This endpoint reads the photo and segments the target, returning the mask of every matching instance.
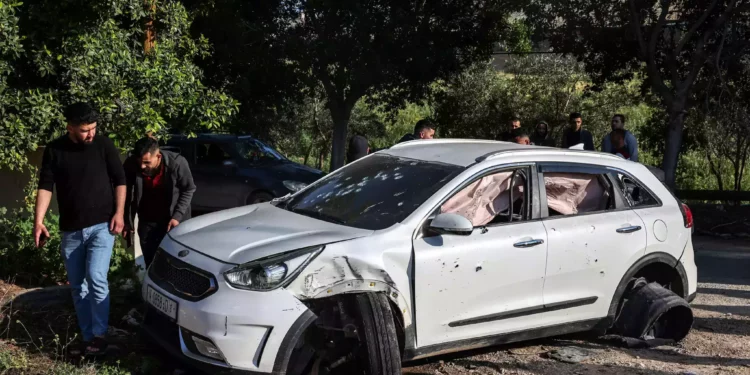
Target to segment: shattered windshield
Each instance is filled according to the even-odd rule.
[[[373,230],[385,229],[403,220],[440,188],[461,171],[461,167],[445,164],[408,159],[385,155],[373,155],[336,172],[328,178],[317,183],[309,189],[291,198],[284,206],[287,210],[322,220],[359,228]]]

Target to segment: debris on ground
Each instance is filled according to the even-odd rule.
[[[125,316],[123,316],[121,320],[125,322],[127,324],[132,327],[136,327],[140,326],[140,322],[143,318],[136,308],[132,308]]]
[[[548,357],[555,360],[566,363],[573,363],[571,364],[579,363],[591,357],[594,354],[591,351],[576,347],[564,347],[557,349],[553,350],[547,353]]]

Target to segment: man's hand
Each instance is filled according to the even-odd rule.
[[[174,219],[173,219],[169,222],[168,226],[167,231],[171,231],[172,229],[180,224],[180,222]]]
[[[116,213],[113,217],[110,223],[110,227],[109,229],[112,234],[121,234],[125,225],[124,222],[124,217],[123,213]]]
[[[35,242],[36,247],[39,248],[44,246],[46,242],[50,235],[46,227],[43,223],[35,223],[33,231]]]

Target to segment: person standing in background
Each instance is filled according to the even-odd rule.
[[[616,130],[623,130],[625,146],[629,155],[629,160],[638,162],[638,145],[637,140],[633,134],[625,129],[625,116],[621,114],[614,114],[611,124],[612,132],[604,136],[602,140],[602,152],[609,153],[615,153],[614,150],[615,147],[613,138],[612,138]]]
[[[520,119],[514,116],[508,123],[508,130],[500,134],[500,141],[510,142],[514,142],[517,135],[519,135],[521,124]]]
[[[349,145],[347,151],[347,157],[346,163],[348,164],[356,160],[368,155],[370,151],[367,138],[363,136],[359,135],[354,135],[350,140]]]
[[[530,145],[532,144],[530,139],[528,135],[527,134],[519,133],[514,139],[514,143],[524,145]]]
[[[553,138],[549,136],[549,129],[548,124],[544,121],[539,121],[536,126],[535,130],[531,137],[531,141],[534,145],[551,147],[555,147],[555,142]]]
[[[165,235],[172,229],[191,217],[191,201],[196,188],[187,160],[177,153],[160,149],[157,139],[146,137],[137,141],[130,156],[124,163],[127,185],[127,198],[125,207],[126,217],[126,225],[125,236],[132,236],[136,213],[139,220],[137,231],[146,268],[150,265],[159,246]]]
[[[610,153],[614,154],[623,158],[627,160],[632,160],[632,155],[626,145],[625,139],[626,135],[624,129],[615,129],[610,133],[611,137],[611,142]]]
[[[124,207],[126,195],[126,181],[118,150],[110,139],[97,133],[98,113],[87,103],[76,103],[67,107],[64,113],[67,123],[67,133],[48,144],[45,150],[40,171],[33,233],[36,246],[41,248],[49,237],[49,233],[43,222],[50,203],[53,191],[56,187],[62,235],[61,253],[63,257],[79,326],[82,332],[83,345],[73,344],[69,346],[69,353],[73,358],[83,354],[92,355],[103,354],[107,347],[106,338],[110,304],[108,273],[116,234],[120,234],[124,226]]]
[[[562,148],[567,148],[583,143],[583,150],[594,151],[593,138],[589,131],[582,129],[582,117],[580,113],[575,112],[570,114],[569,119],[569,128],[564,131],[562,138]]]
[[[424,139],[433,139],[435,132],[435,126],[430,120],[426,119],[422,119],[417,122],[414,129],[414,133],[405,135],[396,143],[400,143],[408,141]]]

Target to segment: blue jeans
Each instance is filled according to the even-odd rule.
[[[109,223],[102,223],[76,231],[62,232],[62,238],[61,247],[69,282],[71,286],[74,305],[84,341],[91,341],[94,336],[103,337],[107,334],[110,299],[107,276],[115,238],[109,231]]]

